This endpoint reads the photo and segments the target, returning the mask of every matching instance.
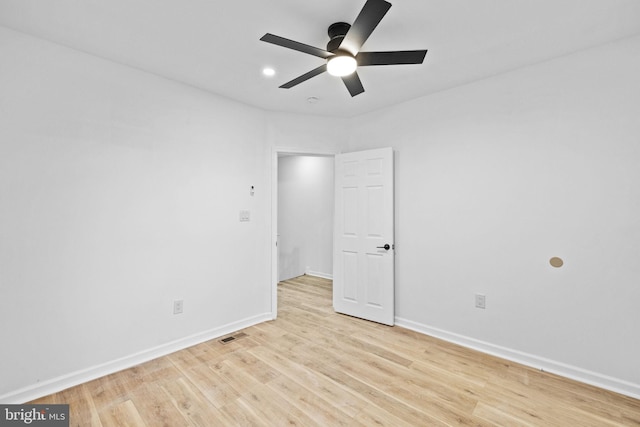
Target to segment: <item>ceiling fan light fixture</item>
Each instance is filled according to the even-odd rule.
[[[327,70],[330,75],[341,77],[346,76],[351,74],[355,71],[357,67],[357,63],[356,59],[352,56],[347,54],[340,54],[330,57],[327,61]]]

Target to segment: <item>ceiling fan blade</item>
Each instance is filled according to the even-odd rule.
[[[383,0],[367,0],[359,14],[345,36],[338,49],[343,49],[348,51],[355,56],[392,5],[388,2]]]
[[[267,32],[260,40],[280,46],[298,51],[326,59],[334,55],[328,51],[298,42],[275,35],[268,33]]]
[[[361,52],[357,54],[356,58],[358,66],[388,65],[407,64],[419,64],[423,63],[427,50],[413,50],[409,51],[398,51],[376,52]]]
[[[357,72],[353,72],[353,73],[347,76],[341,77],[347,88],[352,97],[354,97],[359,94],[364,92],[364,88],[358,76]]]
[[[300,76],[280,86],[282,88],[288,89],[301,83],[326,71],[328,65],[324,64],[323,65]]]

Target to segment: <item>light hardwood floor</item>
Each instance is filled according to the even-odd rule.
[[[552,375],[454,345],[398,327],[389,327],[334,313],[331,300],[331,281],[304,276],[279,284],[279,319],[239,331],[247,335],[226,344],[213,340],[38,400],[33,403],[69,403],[72,426],[282,426],[287,425],[310,426],[436,426],[487,425],[510,426],[587,426],[640,425],[640,401]]]

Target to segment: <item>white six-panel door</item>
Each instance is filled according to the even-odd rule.
[[[335,167],[335,191],[333,299],[334,308],[337,312],[389,325],[394,325],[394,233],[393,150],[389,148],[384,148],[337,155]]]

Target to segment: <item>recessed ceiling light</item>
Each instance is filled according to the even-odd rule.
[[[318,102],[320,100],[316,97],[312,96],[312,97],[307,98],[307,102],[310,104],[314,104]]]
[[[267,67],[262,70],[262,71],[264,75],[270,77],[275,75],[275,71],[273,68]]]

